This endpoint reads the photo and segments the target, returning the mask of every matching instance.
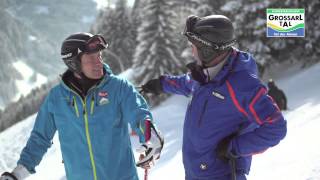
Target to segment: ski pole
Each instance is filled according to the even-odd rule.
[[[148,180],[148,169],[145,169],[144,174],[144,180]]]
[[[236,180],[237,179],[236,168],[236,162],[235,158],[232,158],[228,161],[230,161],[231,171],[231,180]]]

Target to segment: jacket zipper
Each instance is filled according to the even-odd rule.
[[[76,115],[79,119],[79,112],[77,102],[75,96],[73,96],[73,105],[75,109]]]
[[[200,127],[202,122],[204,113],[205,113],[208,101],[208,99],[206,99],[206,102],[205,100],[204,105],[201,113],[198,121],[198,127]]]
[[[94,110],[94,102],[95,102],[94,98],[94,94],[93,93],[91,100],[90,114],[91,116],[93,114]]]
[[[84,107],[83,110],[85,125],[85,130],[87,142],[88,147],[89,151],[90,158],[92,167],[93,168],[93,172],[94,180],[97,180],[97,176],[95,164],[92,148],[91,140],[89,131],[88,114],[86,108],[86,96],[83,104]]]
[[[74,91],[70,88],[65,85],[68,89],[79,97],[82,103],[83,107],[83,113],[85,125],[85,130],[87,142],[90,158],[91,163],[92,167],[94,180],[97,180],[97,175],[95,163],[93,154],[91,141],[89,131],[88,114],[86,108],[86,100],[87,96],[85,96],[84,101],[82,98],[78,93]],[[90,90],[91,90],[95,87],[93,87],[89,89],[87,95],[89,95]],[[95,105],[91,102],[91,106]],[[76,104],[75,98],[74,96],[74,100]],[[93,108],[91,107],[92,111],[93,111]],[[75,111],[79,112],[78,110]]]

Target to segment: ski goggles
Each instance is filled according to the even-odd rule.
[[[83,50],[84,53],[93,53],[99,51],[108,47],[108,45],[103,37],[104,36],[99,35],[95,35],[91,37],[86,43]]]
[[[193,44],[197,47],[201,47],[205,46],[213,48],[215,50],[224,50],[234,45],[236,41],[237,40],[233,40],[229,42],[223,44],[219,44],[213,43],[201,37],[201,36],[191,32],[184,32],[184,34],[192,44]]]

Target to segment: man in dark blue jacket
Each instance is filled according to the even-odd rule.
[[[238,50],[233,47],[234,41],[234,30],[231,22],[227,17],[220,15],[213,15],[205,17],[188,16],[184,34],[192,44],[193,55],[196,61],[187,65],[191,72],[180,76],[164,75],[157,79],[151,80],[141,87],[144,92],[157,94],[161,92],[178,94],[192,97],[187,110],[184,124],[183,143],[183,159],[186,180],[228,180],[233,179],[244,180],[250,169],[252,155],[263,152],[269,148],[278,144],[286,135],[286,122],[278,107],[267,94],[267,89],[258,78],[256,63],[250,54]]]

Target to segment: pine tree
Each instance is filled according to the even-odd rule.
[[[132,66],[132,62],[135,44],[135,37],[133,31],[134,31],[132,23],[132,19],[129,13],[130,13],[125,0],[118,0],[115,5],[115,8],[107,7],[105,9],[98,18],[97,23],[92,29],[93,33],[101,33],[105,37],[107,42],[109,43],[109,47],[103,53],[104,58],[105,56],[105,60],[111,67],[114,73],[118,73]]]
[[[177,2],[177,12],[179,12],[179,18],[176,20],[176,24],[178,24],[180,29],[184,30],[186,20],[189,15],[196,15],[200,17],[201,17],[212,14],[213,11],[209,0],[187,0],[179,1],[181,0],[176,0]],[[183,36],[179,38],[179,41],[183,43],[180,44],[181,54],[182,57],[186,63],[191,62],[195,60],[192,54],[192,50],[188,44],[187,37]]]
[[[298,63],[305,65],[313,64],[319,60],[320,44],[319,46],[320,34],[318,30],[320,26],[320,22],[317,17],[320,15],[320,2],[315,0],[309,1],[308,3],[303,1],[279,1],[269,0],[258,2],[254,0],[247,1],[241,0],[233,0],[221,5],[220,12],[221,12],[231,18],[234,23],[236,36],[240,49],[248,51],[253,54],[260,68],[261,76],[263,75],[263,70],[270,67],[275,63],[282,63],[286,61],[291,61],[293,65]],[[270,38],[266,37],[266,8],[305,8],[305,19],[306,34],[304,38]]]
[[[133,67],[135,71],[134,78],[137,84],[142,84],[146,83],[149,79],[157,78],[161,75],[168,73],[173,74],[182,73],[183,68],[183,64],[179,55],[178,48],[178,42],[176,36],[181,35],[175,32],[175,28],[171,20],[177,15],[170,9],[171,2],[167,0],[149,0],[146,4],[142,10],[143,15],[142,19],[142,23],[138,29],[138,38],[137,36],[138,45],[135,52],[134,59],[134,65]]]
[[[260,72],[263,72],[264,67],[269,63],[272,58],[270,54],[270,49],[265,42],[267,38],[265,34],[265,11],[268,7],[270,3],[269,0],[259,2],[252,0],[248,1],[242,0],[233,0],[226,3],[216,3],[216,8],[218,12],[229,17],[233,23],[235,30],[235,36],[240,50],[248,51],[253,54],[260,69]]]
[[[132,66],[133,56],[135,44],[135,37],[132,32],[133,31],[132,27],[132,18],[130,17],[129,10],[127,6],[127,1],[125,0],[118,0],[116,4],[116,10],[115,8],[116,13],[114,18],[116,19],[119,24],[119,25],[115,27],[115,28],[118,33],[116,33],[116,37],[112,37],[113,41],[111,45],[110,45],[116,54],[118,54],[123,61],[124,66],[126,69]]]

